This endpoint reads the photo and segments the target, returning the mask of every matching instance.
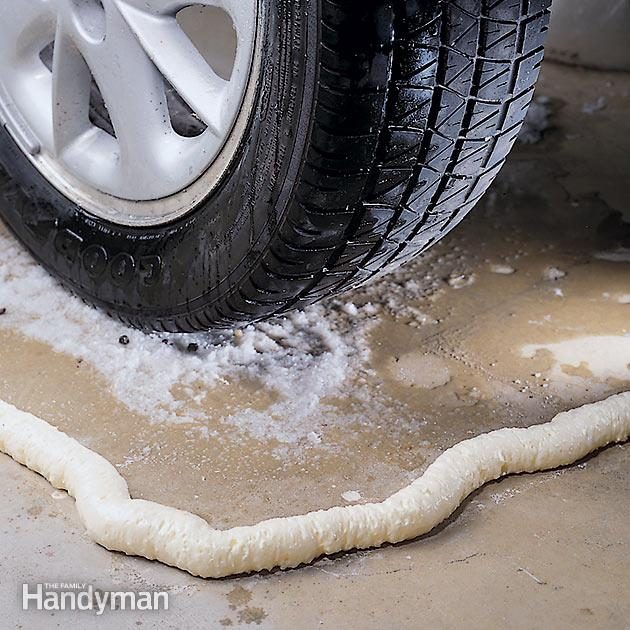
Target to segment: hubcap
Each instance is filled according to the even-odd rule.
[[[257,0],[0,0],[0,119],[38,169],[64,194],[98,217],[129,225],[159,224],[179,217],[209,193],[230,161],[241,140],[252,110],[253,88],[259,65],[257,39],[261,27]]]

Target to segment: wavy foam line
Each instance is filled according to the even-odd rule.
[[[440,455],[420,478],[381,503],[338,507],[294,517],[268,520],[253,526],[239,527],[224,531],[216,530],[198,516],[148,501],[131,499],[127,484],[111,463],[43,420],[0,401],[0,451],[44,477],[56,488],[65,490],[75,498],[78,512],[91,538],[107,549],[162,562],[201,577],[216,578],[266,569],[295,567],[324,555],[400,542],[428,533],[456,510],[467,496],[488,482],[510,474],[542,471],[572,464],[605,445],[630,439],[630,392],[556,416],[550,423],[523,429],[502,429],[461,442]]]

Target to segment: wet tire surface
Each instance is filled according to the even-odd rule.
[[[213,194],[185,217],[169,225],[149,228],[127,228],[93,218],[54,189],[19,150],[5,130],[0,131],[0,212],[8,225],[42,263],[76,294],[132,325],[149,330],[188,331],[237,325],[308,305],[337,292],[357,286],[417,256],[454,228],[470,211],[497,175],[516,139],[533,94],[543,54],[543,43],[549,19],[549,0],[378,1],[374,0],[275,0],[267,4],[268,17],[257,103],[248,134],[230,168]]]

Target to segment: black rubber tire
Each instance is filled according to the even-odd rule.
[[[426,250],[464,218],[496,176],[515,141],[532,96],[542,58],[551,0],[264,0],[268,14],[263,71],[248,136],[228,172],[211,196],[182,220],[156,228],[126,228],[95,219],[60,194],[34,168],[3,129],[0,133],[0,212],[13,231],[48,269],[79,296],[134,326],[152,330],[185,331],[231,326],[301,307],[364,282],[399,265]]]

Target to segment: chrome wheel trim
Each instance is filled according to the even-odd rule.
[[[233,158],[247,128],[252,113],[261,60],[260,38],[262,14],[257,0],[53,0],[0,0],[0,118],[29,159],[60,192],[95,216],[128,226],[159,225],[181,217],[210,193]],[[197,17],[183,12],[220,11],[229,17],[237,35],[230,77],[227,65],[215,72],[208,51],[194,44],[188,34]],[[185,136],[175,130],[166,92],[170,90],[203,128],[199,134]],[[90,118],[93,97],[89,92],[91,78],[102,96],[114,135],[107,132]],[[41,53],[54,38],[53,62],[47,67]]]

